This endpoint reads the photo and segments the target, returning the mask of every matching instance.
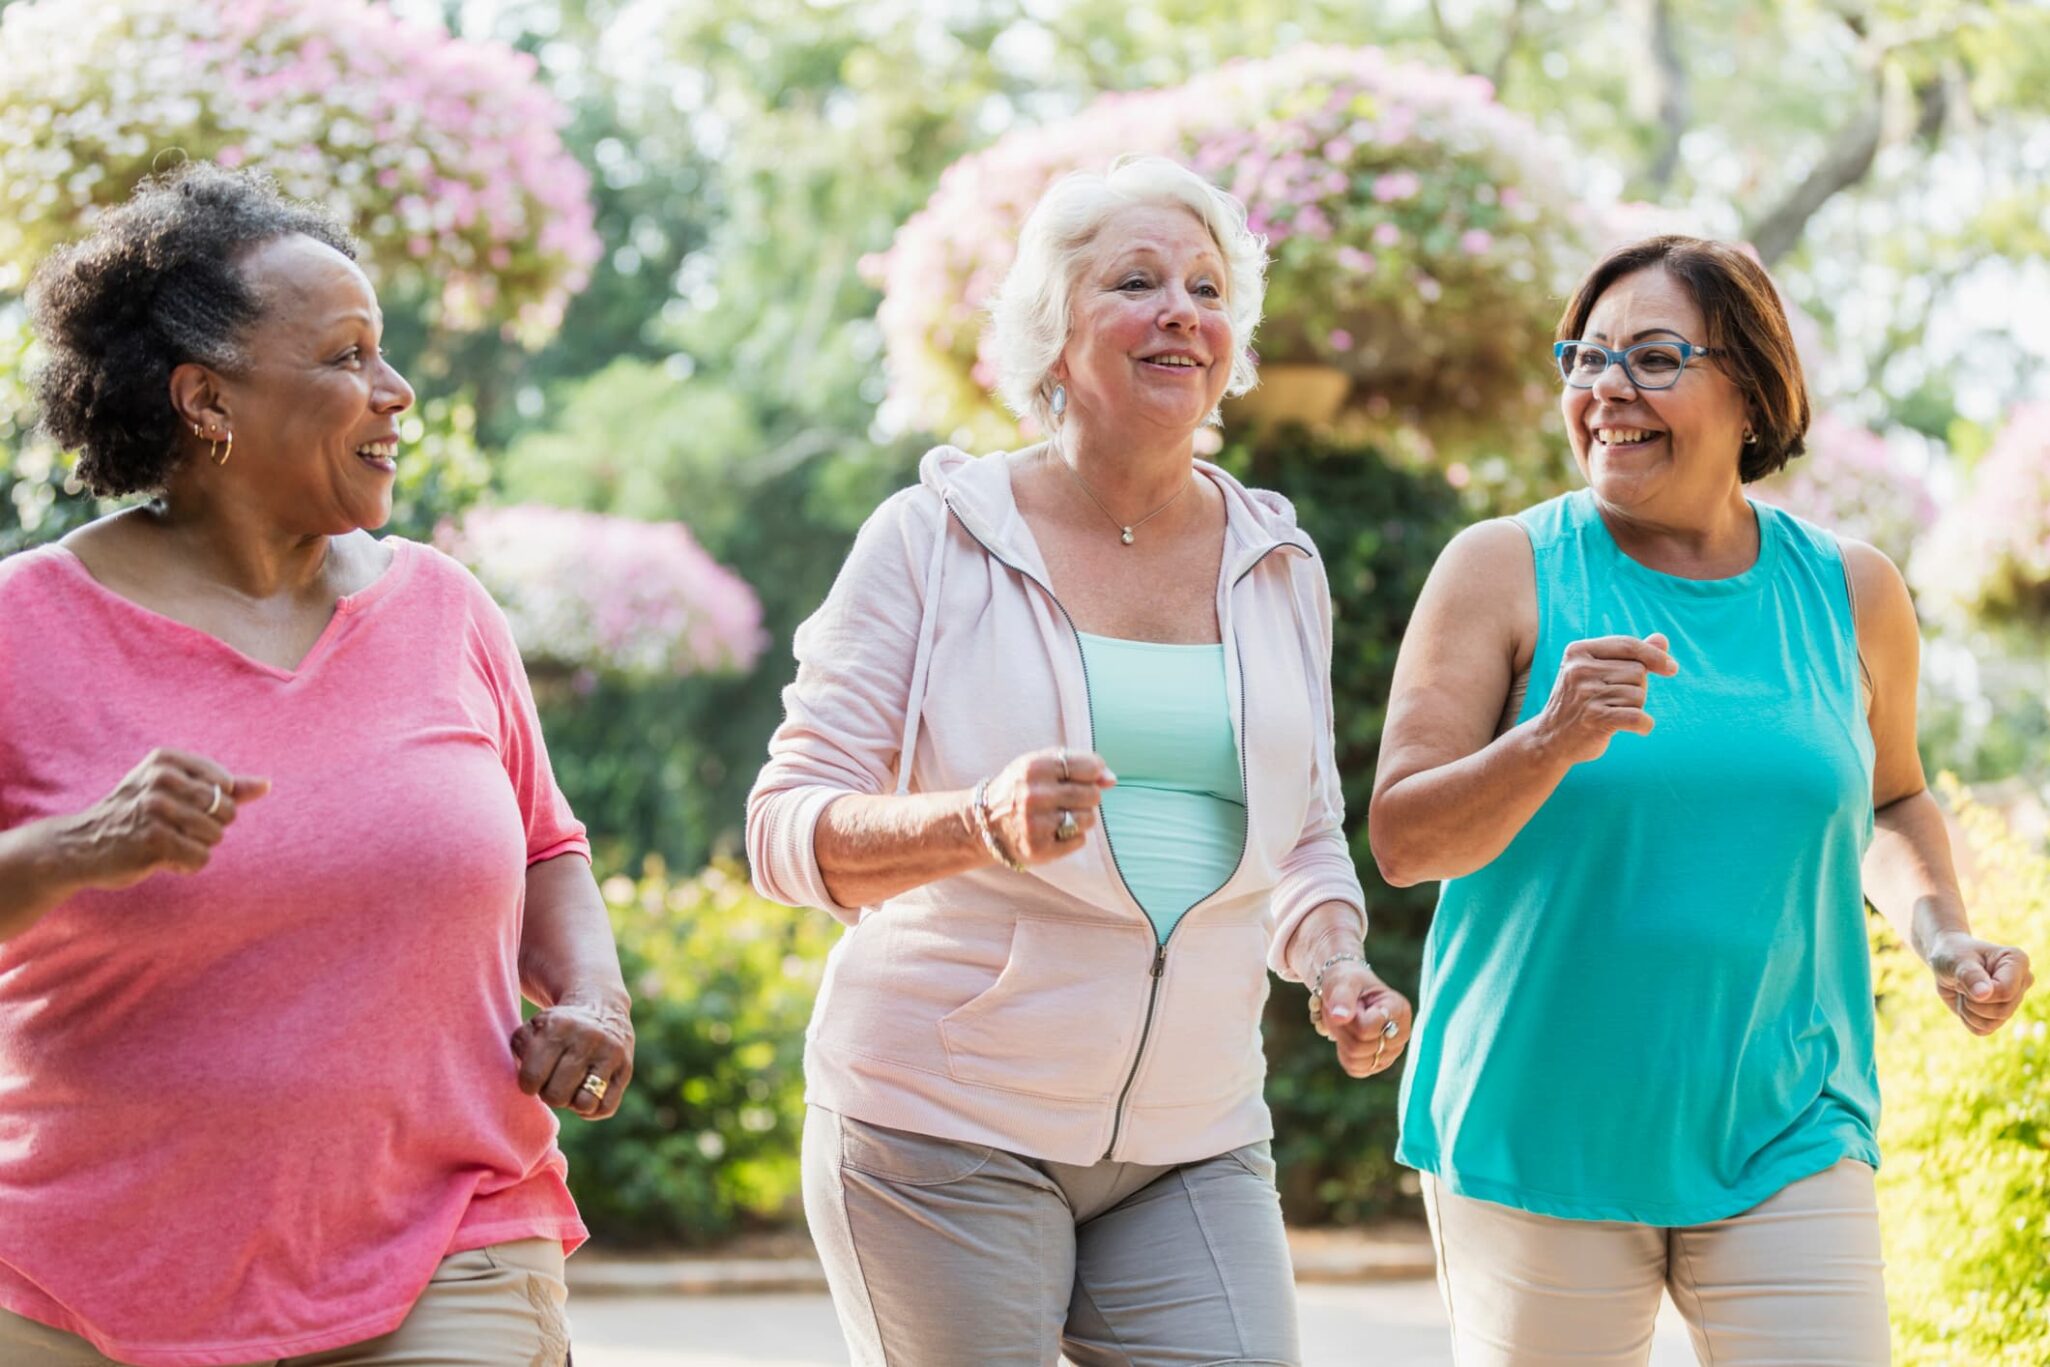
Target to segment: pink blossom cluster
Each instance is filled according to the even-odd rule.
[[[1815,418],[1808,433],[1807,450],[1783,471],[1752,486],[1750,493],[1759,500],[1780,506],[1824,528],[1870,542],[1901,564],[1906,564],[1917,542],[1936,521],[1938,505],[1926,479],[1884,436],[1840,414],[1825,412]]]
[[[0,20],[0,212],[0,259],[17,275],[56,242],[74,235],[146,173],[185,156],[262,167],[293,195],[325,202],[362,238],[383,281],[421,291],[442,325],[467,330],[496,322],[533,342],[551,332],[600,255],[587,173],[560,141],[565,111],[537,80],[534,58],[501,45],[457,39],[439,27],[408,21],[367,0],[22,0]]]
[[[1587,255],[1581,211],[1566,199],[1565,177],[1532,125],[1497,102],[1487,81],[1395,59],[1374,48],[1304,46],[1272,59],[1235,61],[1177,87],[1105,96],[1071,118],[1014,133],[949,167],[927,205],[903,226],[889,251],[866,264],[885,293],[879,316],[888,349],[892,402],[902,417],[936,430],[1001,440],[1006,426],[988,392],[995,373],[982,330],[985,308],[1013,259],[1017,231],[1049,182],[1074,169],[1103,169],[1120,154],[1171,155],[1239,197],[1273,254],[1261,358],[1339,365],[1370,390],[1399,393],[1405,402],[1453,404],[1470,412],[1520,401],[1527,384],[1548,374],[1545,353],[1559,289]]]
[[[457,525],[444,524],[436,543],[469,566],[504,609],[523,657],[532,666],[552,665],[635,680],[741,671],[751,667],[767,643],[758,598],[742,578],[713,560],[682,523],[648,522],[531,504],[472,508]]]
[[[1946,510],[1917,552],[1915,582],[1941,608],[2050,622],[2050,402],[2019,404],[2008,416],[1997,440],[1970,472],[1966,490]]]

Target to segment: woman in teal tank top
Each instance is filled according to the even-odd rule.
[[[1745,498],[1742,487],[1800,455],[1809,407],[1787,324],[1768,276],[1741,251],[1671,236],[1614,252],[1584,281],[1561,323],[1562,412],[1587,488],[1458,537],[1433,573],[1401,650],[1369,826],[1377,861],[1392,883],[1445,880],[1425,959],[1398,1158],[1422,1172],[1460,1364],[1643,1363],[1662,1289],[1686,1315],[1704,1362],[1885,1363],[1888,1339],[1872,1186],[1879,1102],[1864,907],[1868,896],[1931,966],[1936,990],[1981,1034],[2004,1023],[2032,982],[2026,955],[1973,937],[1915,747],[1916,619],[1901,577],[1882,553]]]

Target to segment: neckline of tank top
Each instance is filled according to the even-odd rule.
[[[1082,631],[1078,628],[1076,634],[1086,643],[1093,645],[1097,644],[1117,648],[1130,648],[1142,651],[1177,652],[1221,652],[1224,648],[1222,642],[1199,643],[1158,642],[1133,638],[1116,637]]]
[[[1734,576],[1709,579],[1698,579],[1664,573],[1633,558],[1621,547],[1601,515],[1591,490],[1582,489],[1573,496],[1581,502],[1581,513],[1591,530],[1591,535],[1620,573],[1653,591],[1684,598],[1724,597],[1754,592],[1769,583],[1780,554],[1784,534],[1777,508],[1746,498],[1759,526],[1759,551],[1752,564]]]

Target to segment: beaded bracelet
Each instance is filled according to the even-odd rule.
[[[991,780],[984,777],[974,790],[972,806],[976,828],[984,845],[994,860],[1014,872],[1025,872],[1028,866],[1010,856],[1005,850],[996,835],[989,816],[986,794]]]
[[[1366,970],[1371,971],[1371,965],[1360,952],[1344,951],[1328,957],[1317,969],[1310,985],[1310,992],[1313,998],[1321,998],[1321,985],[1324,974],[1332,967],[1341,962],[1357,962]]]

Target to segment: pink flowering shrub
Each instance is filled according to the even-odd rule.
[[[1486,81],[1391,59],[1377,49],[1307,46],[1273,59],[1234,61],[1178,87],[1104,97],[1069,119],[1017,132],[949,167],[926,207],[903,226],[888,253],[867,263],[886,293],[879,317],[886,341],[893,404],[900,417],[933,430],[997,444],[1017,434],[990,393],[995,376],[983,329],[984,311],[1013,259],[1017,230],[1050,181],[1075,169],[1101,170],[1122,153],[1173,156],[1239,197],[1273,254],[1266,314],[1256,346],[1263,361],[1335,364],[1354,378],[1356,398],[1378,398],[1426,424],[1448,413],[1504,424],[1536,420],[1553,396],[1549,348],[1560,293],[1591,250],[1563,180],[1532,125],[1496,102]]]
[[[1943,607],[2013,620],[2050,623],[2050,402],[2020,404],[2010,413],[1998,439],[1972,470],[1965,493],[1946,510],[1917,553],[1917,587]]]
[[[458,524],[444,524],[435,538],[440,547],[469,566],[502,607],[529,667],[591,672],[634,680],[745,671],[767,645],[758,597],[736,574],[715,562],[681,523],[653,523],[531,504],[472,508]]]
[[[1877,433],[1838,414],[1824,412],[1812,421],[1805,454],[1792,462],[1787,469],[1752,486],[1750,493],[1759,500],[1778,505],[1828,530],[1867,541],[1905,565],[1917,541],[1935,521],[1938,507],[1925,479]]]
[[[123,199],[141,176],[186,157],[260,166],[294,196],[326,202],[363,240],[381,282],[420,292],[440,325],[465,330],[498,323],[533,343],[552,331],[600,253],[586,173],[557,136],[566,113],[536,80],[534,59],[504,46],[463,40],[361,0],[23,0],[0,13],[0,288],[17,287],[47,249],[82,232],[100,210]]]

